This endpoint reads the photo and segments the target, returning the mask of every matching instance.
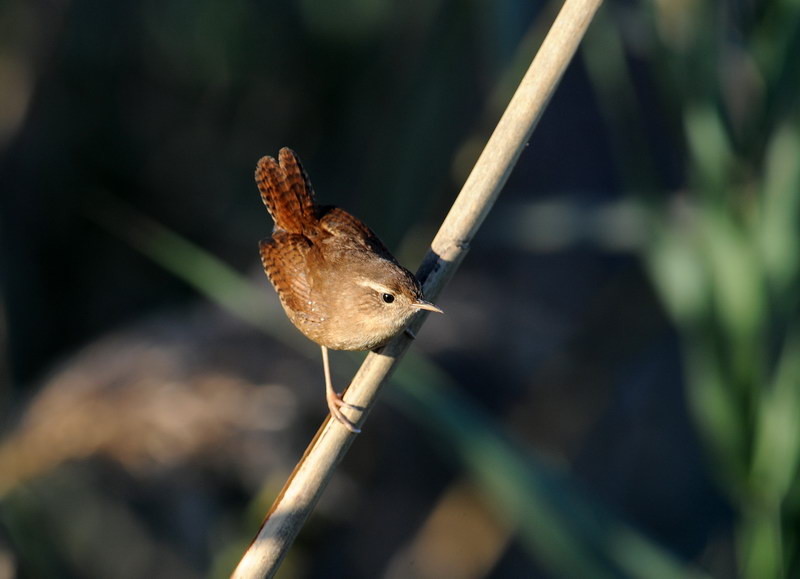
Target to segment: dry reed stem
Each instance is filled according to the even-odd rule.
[[[566,0],[561,10],[435,238],[417,274],[423,285],[426,297],[434,301],[465,256],[472,239],[493,205],[580,42],[602,0]],[[317,433],[269,511],[258,534],[233,573],[235,579],[272,577],[356,435],[329,417]],[[369,353],[344,396],[347,402],[365,408],[362,413],[347,412],[358,425],[362,424],[376,399],[380,388],[409,346],[410,339],[402,333],[389,342],[380,353]],[[425,319],[419,315],[411,327],[415,332]]]

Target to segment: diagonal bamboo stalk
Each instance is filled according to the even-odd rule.
[[[566,0],[561,10],[435,238],[417,273],[427,297],[434,301],[465,257],[472,239],[493,205],[580,42],[602,0]],[[320,428],[269,511],[258,534],[232,574],[235,579],[272,577],[355,437],[353,433],[329,417]],[[375,401],[381,386],[409,346],[410,340],[404,333],[393,338],[379,353],[369,353],[344,396],[347,402],[365,409],[361,414],[349,413],[358,426],[362,424]],[[425,319],[419,315],[410,328],[415,332]]]

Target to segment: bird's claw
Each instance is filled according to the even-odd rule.
[[[333,392],[332,395],[327,397],[328,406],[331,414],[335,419],[353,433],[360,433],[361,431],[352,420],[345,416],[341,409],[344,407],[352,410],[363,411],[363,407],[351,404],[344,401],[341,394]]]

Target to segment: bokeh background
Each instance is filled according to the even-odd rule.
[[[559,3],[524,0],[179,1],[7,0],[0,2],[0,232],[2,303],[0,322],[0,577],[155,578],[226,577],[325,414],[320,351],[289,325],[258,263],[257,244],[272,228],[252,180],[256,159],[288,145],[300,154],[322,202],[341,205],[366,221],[413,271],[559,8]],[[612,0],[604,5],[463,266],[437,302],[447,314],[429,319],[290,553],[279,576],[304,578],[797,577],[800,503],[800,341],[797,298],[800,196],[800,16],[796,1]],[[336,383],[344,386],[363,355],[335,354]]]

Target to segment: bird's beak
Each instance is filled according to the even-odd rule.
[[[415,301],[411,306],[418,309],[430,311],[443,314],[443,310],[442,310],[431,303],[424,300]]]

